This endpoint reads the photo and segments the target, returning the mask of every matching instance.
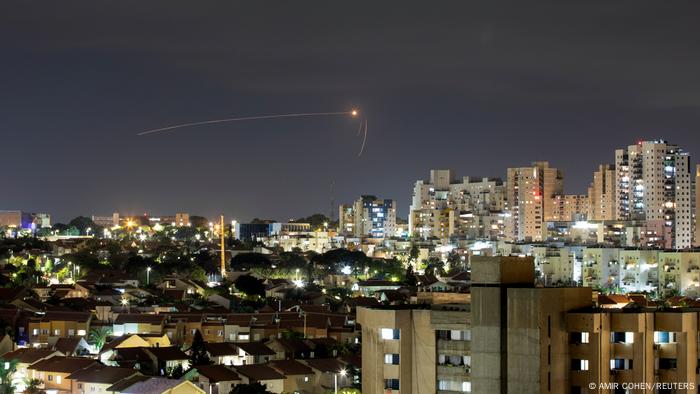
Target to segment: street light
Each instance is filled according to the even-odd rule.
[[[348,372],[344,369],[341,369],[339,372],[334,374],[334,378],[335,394],[338,394],[338,374],[342,375],[341,376],[341,377],[345,377],[347,373]]]
[[[151,266],[147,267],[147,287],[150,283],[150,275],[151,267],[149,267]]]

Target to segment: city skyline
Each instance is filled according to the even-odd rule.
[[[0,18],[0,41],[5,55],[0,70],[6,77],[2,95],[0,136],[11,143],[3,156],[11,169],[1,174],[3,208],[51,212],[60,221],[82,214],[191,212],[211,216],[221,213],[244,220],[255,216],[282,219],[329,211],[331,182],[336,204],[352,201],[361,193],[396,199],[400,218],[407,216],[412,184],[433,168],[452,168],[459,174],[503,178],[506,168],[545,159],[564,172],[567,193],[584,194],[599,163],[614,163],[613,151],[639,140],[664,138],[692,153],[700,151],[700,138],[693,132],[700,119],[697,94],[700,56],[693,50],[699,28],[695,22],[697,3],[668,8],[629,2],[630,7],[599,5],[449,4],[431,10],[411,2],[356,3],[346,8],[320,2],[305,6],[219,3],[197,8],[178,2],[148,4],[122,3],[93,8],[76,5],[5,3]],[[137,131],[170,124],[215,118],[289,112],[349,110],[356,107],[370,119],[370,134],[362,158],[357,158],[356,120],[312,119],[204,127],[165,136],[135,137]]]

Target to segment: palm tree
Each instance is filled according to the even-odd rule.
[[[12,394],[15,392],[14,387],[12,383],[12,378],[19,360],[15,359],[7,363],[0,363],[0,393],[5,394]]]
[[[95,328],[90,331],[88,337],[89,342],[93,344],[98,351],[102,349],[106,342],[109,337],[112,336],[112,330],[106,327],[102,327],[100,328]]]

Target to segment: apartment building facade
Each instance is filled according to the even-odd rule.
[[[469,306],[462,304],[442,304],[438,305],[406,305],[393,307],[357,308],[357,318],[362,327],[362,382],[363,392],[400,394],[409,393],[432,393],[447,394],[472,391],[470,378],[471,368],[471,331]]]

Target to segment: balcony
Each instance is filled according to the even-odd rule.
[[[446,365],[437,365],[437,376],[439,380],[453,380],[464,381],[469,380],[470,374],[470,367],[465,365],[453,366],[455,365],[444,364]]]
[[[471,345],[470,341],[448,340],[438,339],[437,344],[437,348],[440,354],[451,356],[453,355],[458,356],[470,354],[469,353],[471,349]]]

